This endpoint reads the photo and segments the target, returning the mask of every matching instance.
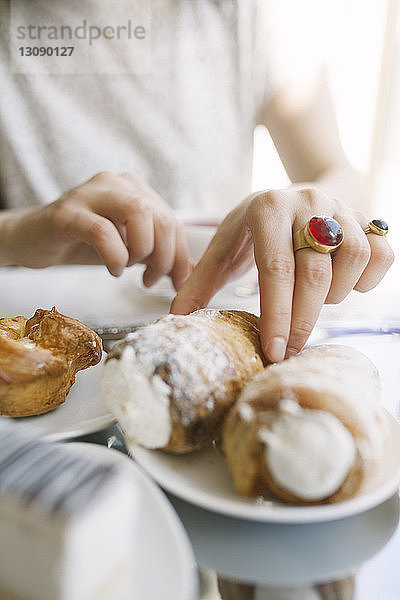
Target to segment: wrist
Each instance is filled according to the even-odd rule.
[[[332,196],[339,198],[351,208],[362,211],[368,210],[366,192],[366,178],[364,174],[353,168],[350,164],[347,163],[330,169],[320,175],[314,184],[326,193]]]
[[[19,265],[17,260],[18,252],[18,247],[24,243],[23,237],[18,238],[16,234],[17,225],[23,215],[29,212],[30,209],[17,209],[15,210],[0,210],[0,267],[5,266],[10,266]]]
[[[10,225],[11,211],[7,210],[1,210],[0,213],[0,267],[4,266],[8,266],[12,264],[10,253],[10,237],[9,233]]]

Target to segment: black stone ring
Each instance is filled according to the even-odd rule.
[[[369,225],[365,228],[363,230],[365,234],[372,233],[376,234],[380,236],[384,236],[387,235],[388,231],[388,225],[384,220],[378,219],[374,219],[367,224]]]

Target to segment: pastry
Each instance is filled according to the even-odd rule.
[[[15,417],[36,415],[48,412],[64,402],[69,391],[74,382],[77,371],[84,369],[99,362],[102,355],[101,340],[92,330],[75,319],[62,315],[54,308],[50,310],[38,309],[30,319],[20,316],[13,318],[0,318],[0,415]]]
[[[379,376],[375,367],[367,357],[353,348],[337,345],[323,345],[308,348],[298,355],[266,368],[245,386],[237,402],[228,415],[223,428],[223,447],[236,491],[243,496],[272,495],[282,500],[298,503],[324,503],[341,501],[354,496],[364,481],[368,480],[382,460],[385,444],[387,421],[385,412],[379,403]]]
[[[259,338],[258,317],[242,311],[221,311],[203,309],[188,315],[168,315],[151,324],[141,328],[116,344],[107,357],[103,371],[103,389],[105,402],[120,423],[128,442],[139,444],[151,449],[160,448],[177,454],[205,447],[219,437],[223,419],[246,381],[264,367]]]
[[[69,444],[59,445],[51,444],[35,439],[30,432],[12,422],[4,420],[0,424],[0,534],[2,541],[0,549],[0,599],[5,600],[80,600],[134,598],[133,581],[136,558],[135,536],[140,507],[140,489],[129,467],[113,463],[105,463],[81,450],[72,452]]]

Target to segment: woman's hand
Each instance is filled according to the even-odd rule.
[[[252,263],[254,256],[259,275],[260,299],[260,322],[262,346],[268,360],[277,362],[300,351],[311,333],[324,303],[337,303],[343,300],[352,289],[362,292],[368,291],[377,285],[393,262],[394,255],[385,238],[374,234],[365,234],[363,230],[370,221],[364,215],[351,209],[338,200],[332,198],[317,189],[295,187],[282,190],[273,190],[254,194],[237,207],[225,218],[204,255],[173,301],[171,312],[185,314],[206,306],[215,293],[227,282],[241,275]],[[295,232],[305,226],[311,216],[331,216],[341,224],[344,234],[344,241],[334,254],[322,254],[310,248],[301,249],[294,253],[292,239]]]
[[[143,280],[146,286],[152,286],[162,275],[169,274],[176,289],[180,287],[193,268],[182,227],[169,207],[158,194],[139,178],[131,174],[116,175],[106,172],[96,175],[85,183],[63,194],[57,201],[43,207],[20,211],[8,211],[1,222],[0,256],[2,264],[11,264],[30,267],[44,267],[57,264],[105,264],[111,274],[115,276],[121,275],[124,268],[135,263],[146,264]]]

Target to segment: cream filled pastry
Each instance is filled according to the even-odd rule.
[[[264,367],[259,338],[258,317],[242,311],[221,311],[204,309],[188,315],[168,315],[151,324],[141,328],[116,344],[108,355],[103,371],[103,391],[106,404],[117,418],[126,435],[128,442],[140,444],[148,448],[160,448],[177,453],[186,452],[206,446],[219,437],[224,416],[237,397],[245,382]]]
[[[223,446],[236,490],[245,496],[274,495],[283,500],[301,503],[339,502],[354,495],[366,479],[371,476],[383,457],[386,435],[386,415],[379,403],[379,377],[375,366],[361,353],[348,347],[336,345],[324,345],[312,347],[281,363],[267,367],[245,386],[238,400],[226,419],[223,434]]]

